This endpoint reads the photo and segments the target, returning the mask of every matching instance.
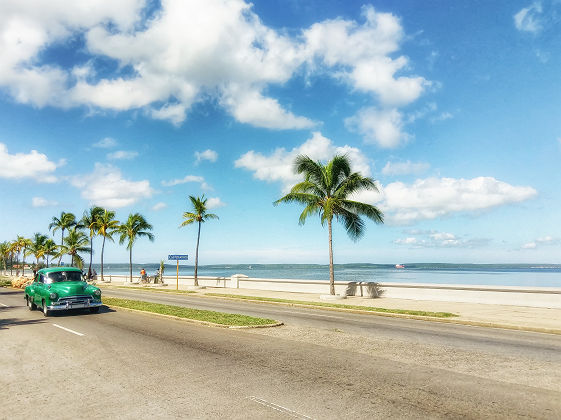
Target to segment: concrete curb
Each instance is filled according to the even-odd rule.
[[[197,320],[170,315],[156,313],[154,312],[140,310],[128,308],[112,305],[106,304],[102,304],[105,306],[114,309],[120,309],[129,311],[134,312],[141,313],[163,317],[187,322],[206,326],[211,327],[223,328],[230,329],[243,329],[264,328],[268,328],[280,326],[284,325],[281,321],[277,322],[273,324],[269,324],[250,326],[232,326],[214,323],[206,321]]]

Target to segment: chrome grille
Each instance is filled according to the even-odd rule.
[[[92,300],[91,296],[83,295],[85,296],[75,296],[59,298],[56,304],[66,305],[67,303],[71,305],[81,304],[85,304]]]

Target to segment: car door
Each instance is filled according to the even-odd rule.
[[[42,304],[42,298],[44,294],[45,285],[44,282],[44,278],[43,274],[38,274],[37,276],[37,280],[34,287],[34,302],[36,305],[41,306]]]

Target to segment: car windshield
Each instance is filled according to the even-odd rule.
[[[50,283],[60,282],[75,281],[82,281],[82,273],[77,271],[62,271],[58,272],[47,273],[46,283]]]

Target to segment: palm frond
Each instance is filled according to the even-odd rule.
[[[343,200],[342,205],[345,209],[350,211],[359,215],[363,215],[367,217],[374,222],[381,225],[384,221],[384,213],[375,206],[368,204],[360,202],[348,200]]]

